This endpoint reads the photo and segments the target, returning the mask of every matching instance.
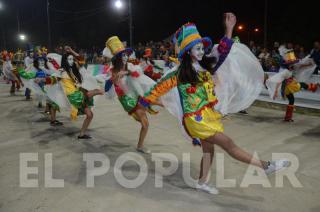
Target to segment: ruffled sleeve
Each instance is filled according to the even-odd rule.
[[[158,98],[164,95],[170,91],[173,88],[177,86],[177,71],[175,71],[171,73],[162,78],[155,86],[151,88],[151,90],[147,92],[144,96],[139,98],[139,103],[143,105],[145,107],[147,107],[152,103],[156,102]]]
[[[218,56],[218,61],[214,68],[213,67],[214,72],[218,70],[218,69],[223,63],[227,57],[231,49],[234,42],[233,40],[226,37],[223,37],[220,41],[220,42],[217,48],[217,53],[219,54],[214,55],[214,52],[211,53],[213,53],[212,56]]]
[[[36,78],[36,72],[32,71],[31,72],[27,72],[23,69],[19,69],[19,71],[18,71],[20,76],[24,79],[27,79],[28,80]]]

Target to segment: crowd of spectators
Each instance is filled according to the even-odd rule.
[[[250,41],[249,46],[249,47],[252,52],[259,60],[265,72],[277,72],[279,68],[279,60],[280,56],[278,50],[280,46],[280,42],[274,42],[273,46],[271,49],[260,47],[262,46],[256,45],[254,41]],[[314,44],[313,48],[310,52],[306,52],[304,47],[302,45],[290,43],[290,42],[283,44],[288,49],[292,49],[294,52],[297,59],[302,59],[308,56],[312,58],[313,58],[314,62],[316,63],[317,67],[314,72],[314,74],[319,74],[320,60],[320,42],[316,41]]]
[[[279,60],[280,56],[278,50],[280,46],[280,42],[274,42],[272,48],[266,48],[256,44],[254,41],[250,41],[248,46],[252,53],[258,58],[265,72],[277,72],[279,68]],[[136,59],[142,59],[146,49],[151,49],[152,59],[159,60],[163,60],[167,61],[170,56],[175,56],[175,48],[173,43],[169,41],[162,41],[158,42],[151,41],[144,43],[139,42],[134,48],[135,52]],[[307,52],[303,46],[298,44],[294,44],[289,42],[281,45],[285,45],[287,49],[291,49],[294,51],[296,58],[301,59],[309,55],[315,62],[317,66],[313,74],[319,74],[320,64],[320,42],[316,41],[311,51]],[[95,64],[102,64],[108,62],[107,59],[102,56],[102,48],[93,47],[89,49],[77,49],[78,51],[83,57],[88,64],[92,63]],[[55,52],[59,54],[63,54],[63,48],[59,46],[55,48]]]

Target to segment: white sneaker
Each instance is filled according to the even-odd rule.
[[[270,164],[266,170],[265,168],[265,173],[268,175],[272,174],[272,173],[283,169],[289,166],[289,161],[285,159],[280,159],[282,160],[272,161],[271,160]]]
[[[136,151],[142,153],[146,154],[150,154],[151,152],[148,148],[144,147],[140,148],[136,148]]]
[[[207,184],[205,183],[201,184],[197,183],[196,185],[196,189],[200,191],[202,191],[212,194],[219,194],[218,188],[217,190],[215,187],[211,186],[211,187]]]

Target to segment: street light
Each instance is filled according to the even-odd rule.
[[[254,31],[255,32],[259,32],[260,31],[259,28],[255,28]]]
[[[121,0],[117,0],[116,2],[115,0],[115,6],[117,9],[121,9],[123,6],[123,4]]]
[[[239,25],[238,28],[239,31],[241,31],[245,28],[244,27],[243,25]]]
[[[26,36],[23,34],[19,34],[19,38],[21,41],[25,41],[26,40]]]

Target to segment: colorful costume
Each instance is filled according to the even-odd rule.
[[[169,111],[169,112],[178,117],[185,131],[192,139],[194,145],[201,145],[200,140],[208,138],[218,132],[223,132],[223,126],[220,121],[221,113],[237,112],[249,106],[256,99],[260,92],[263,84],[263,71],[258,61],[243,44],[233,44],[233,41],[225,37],[220,42],[219,46],[215,46],[209,56],[218,56],[218,61],[214,67],[215,73],[213,77],[209,71],[196,67],[199,83],[195,85],[188,83],[182,83],[178,81],[179,71],[179,67],[174,68],[165,76],[148,92],[139,101],[142,105],[147,106],[161,97],[161,101]],[[179,59],[197,43],[202,42],[207,50],[211,45],[211,40],[208,38],[201,38],[194,24],[189,23],[180,28],[176,33],[176,41],[179,48]],[[247,66],[241,68],[242,60]],[[216,111],[213,106],[216,106]]]
[[[15,69],[17,68],[12,65],[11,61],[13,57],[13,53],[5,51],[4,50],[1,54],[3,60],[3,64],[2,69],[4,75],[9,82],[11,82],[12,86],[11,84],[10,94],[13,95],[14,95],[16,89],[20,89],[21,80],[17,70]]]
[[[279,72],[271,77],[266,81],[266,85],[270,96],[273,99],[275,95],[280,96],[287,98],[289,102],[284,119],[286,121],[293,121],[292,117],[294,108],[294,93],[301,91],[303,89],[308,90],[314,92],[318,89],[318,85],[313,83],[307,84],[306,82],[310,77],[315,69],[315,65],[311,58],[307,57],[301,60],[296,59],[293,50],[287,49],[283,46],[279,47],[279,52],[281,56],[280,63],[280,68]],[[276,90],[280,83],[282,82],[281,89]]]
[[[101,73],[96,72],[96,76],[93,76],[92,67],[90,71],[87,71],[83,66],[79,68],[79,72],[82,77],[82,81],[81,85],[71,71],[69,73],[65,70],[60,68],[61,64],[62,56],[54,53],[48,54],[48,59],[50,62],[52,68],[56,70],[51,76],[46,79],[46,83],[51,85],[47,92],[49,98],[59,105],[60,108],[65,109],[70,111],[70,115],[72,120],[76,120],[78,115],[83,115],[85,108],[93,107],[94,103],[94,97],[87,97],[87,92],[96,89],[100,89],[101,85],[99,85],[98,81],[98,77],[102,78],[101,77]],[[82,61],[82,58],[77,58],[77,61]]]
[[[20,76],[25,80],[25,83],[29,89],[33,90],[39,101],[40,104],[45,99],[49,107],[53,107],[55,110],[59,110],[59,109],[58,105],[48,98],[47,91],[49,86],[47,85],[46,87],[46,79],[50,77],[56,71],[48,69],[44,67],[40,67],[36,68],[33,64],[29,64],[29,66],[25,69],[20,68],[19,71]],[[40,49],[38,49],[34,55],[34,57],[32,60],[39,62],[41,59],[44,63],[44,65],[47,64],[47,50],[44,48]],[[38,79],[39,81],[37,84],[34,79]]]
[[[140,65],[135,64],[130,61],[127,64],[127,71],[130,73],[126,76],[124,76],[116,82],[114,80],[112,76],[106,81],[105,88],[106,94],[110,96],[110,93],[114,93],[117,95],[120,102],[124,110],[130,115],[136,118],[135,112],[138,106],[138,97],[143,94],[153,86],[156,85],[154,81],[148,77],[144,75],[143,71]],[[111,52],[113,58],[118,55],[122,54],[124,52],[128,52],[130,55],[133,51],[129,48],[125,48],[117,36],[112,36],[114,37],[109,38],[106,43],[106,47],[104,52]],[[148,111],[151,115],[152,114],[158,113],[149,106]]]

